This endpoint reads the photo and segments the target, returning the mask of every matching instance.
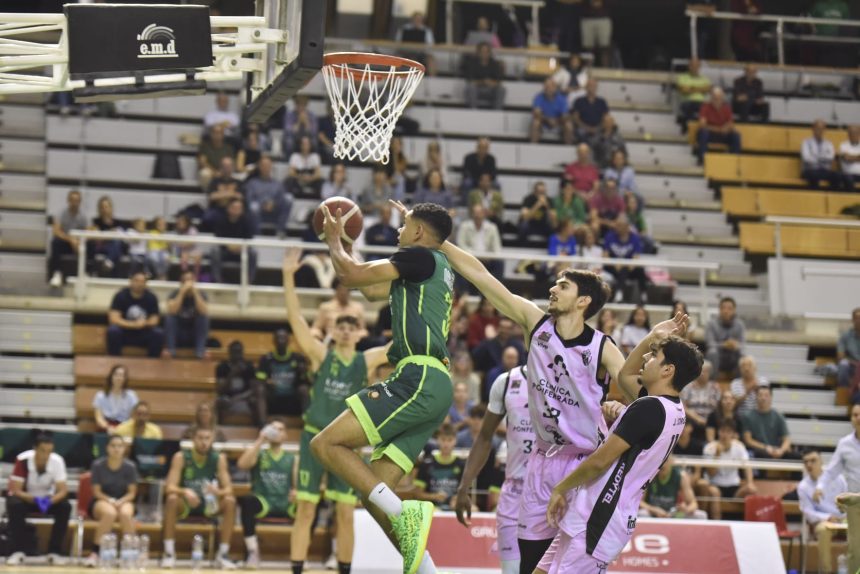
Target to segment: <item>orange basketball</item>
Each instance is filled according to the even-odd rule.
[[[332,216],[336,217],[339,208],[344,222],[344,231],[342,239],[345,243],[351,244],[358,238],[362,231],[363,227],[363,216],[357,204],[347,198],[339,196],[334,196],[321,203],[314,213],[313,224],[313,228],[316,235],[321,241],[325,241],[325,235],[323,227],[324,218],[323,205],[327,207]]]

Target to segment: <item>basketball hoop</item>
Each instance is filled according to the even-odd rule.
[[[425,70],[423,65],[413,60],[389,55],[351,52],[325,54],[322,69],[323,78],[332,104],[336,127],[333,154],[335,158],[387,164],[389,157],[389,148],[395,125],[423,77]]]

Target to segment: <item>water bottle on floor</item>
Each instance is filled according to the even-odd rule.
[[[193,536],[191,559],[192,559],[192,570],[198,573],[202,567],[204,551],[204,542],[203,538],[199,533]]]
[[[149,559],[149,553],[150,539],[147,534],[142,534],[139,538],[137,564],[138,571],[145,571],[147,567]]]
[[[132,569],[133,551],[133,535],[129,534],[124,534],[121,540],[120,555],[120,569],[126,571]]]
[[[109,561],[110,551],[109,545],[111,533],[107,533],[101,536],[99,551],[99,567],[102,571],[111,568]]]
[[[844,553],[838,556],[837,563],[837,574],[848,574],[848,564],[847,557]]]

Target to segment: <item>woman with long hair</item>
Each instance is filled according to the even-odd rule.
[[[715,410],[711,412],[707,419],[705,431],[706,439],[708,443],[712,442],[717,439],[717,431],[724,420],[736,418],[735,410],[737,401],[734,395],[728,389],[722,392],[719,404]]]
[[[598,314],[596,319],[597,329],[598,330],[611,337],[615,341],[619,341],[621,332],[618,323],[617,317],[614,310],[604,307]]]
[[[620,344],[625,355],[627,355],[647,336],[651,329],[649,317],[647,312],[643,306],[639,305],[634,308],[629,317],[627,323],[621,328]]]
[[[125,365],[120,364],[114,366],[106,378],[104,389],[97,392],[93,400],[94,416],[99,431],[106,431],[127,420],[131,417],[131,412],[139,400],[137,394],[132,390],[128,388],[129,382],[129,372]]]
[[[204,401],[198,404],[196,409],[194,422],[185,429],[182,436],[183,439],[193,439],[193,433],[196,428],[204,428],[212,430],[215,438],[215,442],[224,442],[226,438],[222,431],[217,426],[217,413],[212,403]]]
[[[136,530],[134,518],[134,504],[137,494],[138,473],[134,464],[125,459],[126,445],[124,439],[118,435],[113,435],[109,438],[106,448],[106,455],[93,462],[91,467],[92,499],[89,508],[89,514],[97,521],[92,552],[85,561],[86,567],[96,567],[102,536],[110,532],[117,521],[123,534],[134,534]]]

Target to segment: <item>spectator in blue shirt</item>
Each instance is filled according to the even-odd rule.
[[[559,130],[565,143],[569,144],[573,142],[573,131],[572,124],[568,116],[568,103],[566,97],[557,88],[555,81],[548,77],[544,83],[544,89],[535,96],[533,103],[533,116],[530,133],[531,142],[539,142],[543,128]]]
[[[604,244],[605,256],[618,259],[637,259],[642,252],[642,244],[639,235],[633,232],[626,216],[622,214],[617,218],[615,229],[607,232],[604,238]],[[621,301],[623,297],[626,302],[641,302],[641,295],[646,291],[647,283],[643,267],[623,266],[606,266],[605,270],[615,278],[615,302]],[[635,291],[628,288],[634,281],[638,289]]]
[[[365,232],[365,243],[370,246],[383,246],[396,247],[398,244],[398,231],[391,224],[392,211],[390,206],[386,205],[380,209],[379,221],[370,227]],[[367,261],[378,259],[385,256],[378,254],[366,254]]]
[[[293,206],[294,198],[292,194],[288,192],[281,181],[273,177],[273,162],[269,156],[263,155],[258,162],[259,176],[246,181],[244,187],[249,213],[257,219],[256,224],[265,223],[273,224],[278,237],[284,237],[286,233],[287,223]]]
[[[605,99],[597,96],[597,80],[590,77],[586,84],[586,95],[577,99],[574,103],[572,113],[575,126],[577,141],[587,143],[592,147],[600,131],[603,118],[609,111],[609,107]]]

